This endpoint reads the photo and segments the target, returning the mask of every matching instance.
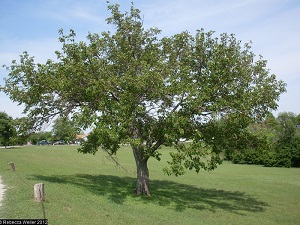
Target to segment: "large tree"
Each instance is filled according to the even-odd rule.
[[[108,5],[111,15],[106,21],[113,26],[115,32],[104,32],[100,34],[88,34],[86,42],[76,42],[73,29],[66,36],[61,29],[59,39],[62,44],[62,50],[57,52],[57,62],[49,60],[44,64],[36,64],[26,51],[21,55],[20,62],[15,61],[8,67],[9,75],[3,90],[13,100],[25,105],[25,111],[40,125],[55,115],[65,116],[72,114],[72,119],[81,124],[83,128],[94,127],[87,141],[78,151],[95,154],[99,146],[111,155],[115,154],[122,143],[129,143],[133,151],[137,169],[137,179],[136,194],[150,195],[149,186],[149,173],[147,164],[150,157],[161,158],[158,149],[163,145],[174,146],[177,150],[165,171],[168,174],[182,175],[185,169],[214,169],[221,161],[219,155],[223,147],[226,132],[236,138],[252,120],[262,118],[272,109],[276,109],[280,94],[285,91],[285,84],[277,79],[266,67],[266,61],[261,57],[255,57],[249,44],[243,44],[232,35],[222,34],[218,37],[214,37],[214,32],[199,30],[193,35],[186,31],[169,37],[161,37],[160,30],[156,28],[145,29],[138,9],[132,5],[130,11],[125,13],[120,12],[119,5]],[[225,126],[220,130],[215,122],[221,118]],[[192,141],[188,146],[180,142],[181,137]],[[210,148],[203,148],[203,143],[207,144]],[[231,137],[232,143],[237,140]]]

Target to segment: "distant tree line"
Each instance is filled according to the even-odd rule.
[[[216,138],[211,140],[212,143],[216,141],[223,142],[213,146],[223,146],[224,158],[238,164],[251,164],[262,165],[270,167],[300,167],[300,115],[290,112],[278,113],[277,119],[271,112],[263,121],[248,125],[246,130],[240,128],[240,124],[241,118],[238,118],[239,122],[236,126],[226,127],[226,123],[221,120],[217,121],[214,125],[209,127],[213,127]],[[73,122],[67,118],[57,118],[54,122],[52,130],[48,132],[36,131],[32,130],[30,120],[26,118],[20,118],[14,119],[4,112],[0,112],[0,146],[21,145],[28,143],[35,144],[41,140],[46,140],[52,142],[59,140],[63,140],[70,143],[74,140],[75,135],[82,133],[79,127]],[[243,122],[247,123],[247,117],[245,117]],[[211,133],[208,129],[206,133]],[[236,130],[233,133],[232,129]]]
[[[29,118],[23,117],[14,119],[5,112],[0,112],[0,146],[4,146],[4,147],[16,145],[23,145],[29,142],[34,145],[42,140],[46,140],[53,143],[59,140],[63,140],[67,143],[73,142],[76,135],[82,133],[81,129],[73,122],[67,118],[57,118],[54,122],[51,131],[38,131],[33,129],[32,122]]]
[[[239,149],[238,146],[234,149],[226,151],[225,159],[230,160],[234,163],[243,164],[253,164],[262,165],[270,167],[300,167],[300,115],[290,112],[278,113],[277,119],[271,113],[266,117],[264,121],[255,124],[251,124],[240,140],[245,139],[247,146]]]

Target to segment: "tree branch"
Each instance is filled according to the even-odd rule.
[[[111,96],[112,98],[118,102],[120,102],[119,98],[117,97],[116,96],[113,92],[108,92]]]
[[[165,142],[165,138],[163,137],[161,137],[150,149],[150,153],[152,154]]]
[[[109,158],[113,160],[116,164],[118,166],[127,172],[131,174],[133,174],[133,173],[129,171],[118,162],[113,156],[110,152],[104,149],[102,150],[104,151],[108,154]]]

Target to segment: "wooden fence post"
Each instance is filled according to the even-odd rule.
[[[38,183],[40,184],[35,184],[34,187],[34,201],[36,202],[40,202],[45,201],[44,188],[44,184],[42,183]]]
[[[9,164],[12,171],[15,172],[15,166],[13,162],[12,162]]]

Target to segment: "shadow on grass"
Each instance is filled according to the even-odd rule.
[[[263,212],[269,204],[258,200],[245,193],[237,191],[228,191],[213,189],[207,189],[178,183],[170,181],[152,180],[150,183],[151,193],[151,197],[137,197],[142,202],[155,204],[168,207],[178,211],[182,211],[188,208],[199,210],[209,210],[215,212],[218,208],[232,213],[243,214],[246,212]],[[136,179],[128,177],[122,177],[106,175],[75,174],[75,175],[61,176],[63,175],[53,176],[33,175],[33,179],[43,180],[42,181],[55,183],[63,185],[66,184],[70,184],[83,189],[97,195],[105,196],[112,201],[118,204],[122,204],[130,197],[134,197],[133,191],[136,183]]]

